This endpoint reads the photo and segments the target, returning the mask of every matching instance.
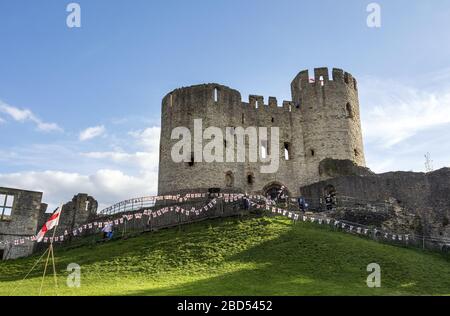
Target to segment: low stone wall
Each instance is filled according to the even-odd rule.
[[[335,211],[339,211],[346,216],[353,216],[353,221],[363,218],[367,220],[364,224],[378,224],[382,220],[384,225],[391,226],[396,229],[407,229],[413,233],[436,237],[450,237],[450,168],[445,168],[429,173],[399,172],[391,172],[382,174],[350,175],[337,177],[301,188],[301,193],[315,210],[325,210],[324,197],[331,190],[335,196]]]

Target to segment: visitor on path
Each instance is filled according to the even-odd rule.
[[[303,198],[302,196],[298,198],[298,202],[299,208],[301,212],[305,213],[307,205],[307,204],[304,197]]]
[[[333,199],[331,194],[327,194],[325,198],[325,202],[327,211],[331,211],[333,207]]]
[[[246,211],[250,209],[250,203],[249,199],[247,195],[245,195],[243,199],[243,206],[245,211],[246,209]]]
[[[103,234],[103,239],[111,239],[113,235],[113,228],[112,223],[108,223],[102,230]]]

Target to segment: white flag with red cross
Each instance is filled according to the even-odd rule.
[[[37,242],[41,242],[43,239],[46,233],[59,224],[59,221],[61,213],[61,208],[58,208],[52,215],[39,232],[36,237]]]

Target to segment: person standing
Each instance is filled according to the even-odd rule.
[[[102,230],[103,234],[103,239],[110,239],[112,238],[113,230],[112,223],[108,223]]]

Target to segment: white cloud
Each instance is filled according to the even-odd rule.
[[[62,129],[55,123],[49,123],[45,122],[40,119],[31,111],[27,109],[20,109],[16,107],[9,105],[5,103],[0,100],[0,112],[4,113],[11,117],[14,120],[20,122],[24,122],[28,121],[36,124],[38,130],[45,132],[62,131]]]
[[[360,87],[363,131],[367,144],[373,145],[388,149],[400,143],[417,134],[434,127],[441,125],[450,123],[450,89],[439,91],[427,91],[403,85],[393,81],[387,80],[379,80],[370,78],[361,82]]]
[[[418,87],[414,85],[392,80],[383,80],[372,78],[362,78],[359,85],[361,113],[367,164],[374,172],[383,172],[399,170],[410,171],[424,171],[424,154],[430,152],[435,161],[434,168],[441,168],[449,165],[450,147],[450,140],[447,136],[450,125],[450,84],[439,79],[450,75],[445,73],[429,74],[427,81],[423,82],[423,76]]]
[[[81,141],[85,141],[90,140],[97,137],[102,136],[105,132],[106,130],[104,126],[102,125],[100,126],[90,127],[80,132],[79,136],[79,140]]]
[[[121,148],[111,147],[115,150],[91,152],[76,154],[80,143],[68,144],[36,145],[12,152],[4,152],[0,159],[12,167],[17,162],[22,170],[28,166],[34,170],[49,170],[45,171],[29,171],[14,173],[0,173],[0,186],[14,187],[44,192],[43,202],[50,204],[49,209],[53,209],[61,203],[69,201],[76,193],[86,193],[91,195],[99,201],[102,209],[128,198],[157,194],[159,155],[159,147],[160,127],[151,127],[146,129],[127,133],[125,138],[120,140],[127,145],[126,147],[140,150],[126,152]],[[53,155],[49,161],[48,152],[58,152],[58,155]]]
[[[157,172],[144,172],[134,176],[126,174],[119,170],[102,169],[90,175],[85,175],[51,170],[40,172],[25,172],[4,174],[0,174],[0,182],[2,186],[39,191],[44,192],[43,202],[48,203],[52,209],[61,203],[71,200],[74,195],[78,193],[88,193],[98,200],[100,204],[100,209],[114,204],[117,202],[133,197],[152,195],[156,193],[157,189]]]
[[[140,150],[132,153],[126,152],[120,148],[117,148],[113,151],[105,151],[87,152],[80,154],[84,157],[99,160],[111,161],[117,164],[129,167],[135,167],[142,171],[150,171],[158,169],[159,161],[159,153],[160,131],[160,127],[152,127],[142,130],[129,132],[128,135],[133,137],[132,143]]]
[[[138,142],[138,145],[142,146],[148,150],[152,150],[159,151],[159,147],[160,139],[161,128],[159,127],[154,126],[154,127],[147,128],[143,130],[129,132],[129,135],[133,136]]]

